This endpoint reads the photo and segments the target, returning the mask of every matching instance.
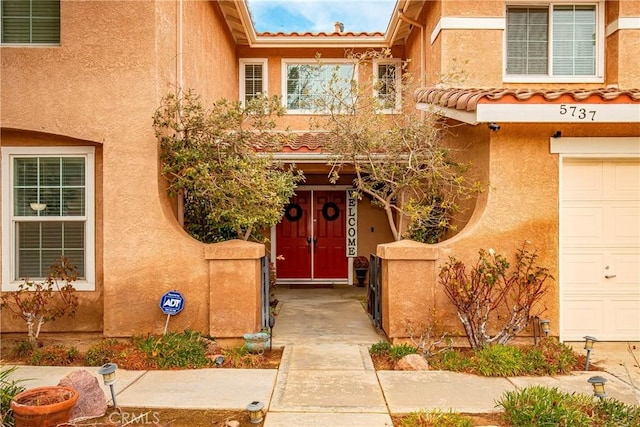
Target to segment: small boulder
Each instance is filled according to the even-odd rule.
[[[220,352],[220,348],[217,343],[216,341],[211,340],[207,340],[206,343],[206,350],[205,350],[207,355],[216,355]]]
[[[89,372],[85,370],[75,370],[60,380],[58,385],[65,386],[69,386],[74,388],[78,391],[79,397],[72,411],[71,417],[71,421],[76,420],[95,418],[103,416],[106,412],[107,406],[105,395],[98,382],[97,378]]]
[[[409,354],[398,361],[395,368],[397,370],[411,370],[415,371],[424,370],[429,370],[429,365],[425,358],[418,354]]]

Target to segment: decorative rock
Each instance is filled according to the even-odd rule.
[[[418,354],[409,354],[398,361],[395,368],[397,370],[412,370],[416,371],[423,370],[429,370],[429,366],[425,358]]]
[[[239,421],[233,420],[227,420],[225,423],[225,427],[239,427],[240,425]]]
[[[206,354],[209,355],[216,355],[220,353],[220,349],[216,341],[211,340],[207,340],[206,343]]]
[[[75,370],[60,380],[59,385],[66,386],[70,386],[76,389],[79,393],[79,397],[70,417],[71,421],[77,420],[94,418],[103,416],[106,412],[107,408],[106,399],[96,377],[86,370]]]

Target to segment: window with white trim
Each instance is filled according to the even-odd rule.
[[[318,64],[315,60],[309,61],[283,61],[284,86],[283,91],[283,103],[289,113],[309,113],[327,110],[331,108],[339,108],[351,105],[353,101],[352,85],[355,80],[356,72],[354,63],[346,61],[331,61]]]
[[[382,107],[383,112],[392,112],[400,108],[401,96],[400,89],[401,65],[399,60],[387,60],[383,61],[374,61],[374,86],[375,94]]]
[[[0,10],[1,40],[2,44],[60,44],[60,0],[2,0]]]
[[[59,256],[66,256],[78,269],[78,280],[73,286],[80,290],[93,290],[95,286],[94,259],[94,149],[90,147],[2,147],[3,255],[3,290],[13,290],[23,279],[42,280],[48,275],[50,267]]]
[[[261,95],[267,95],[267,59],[240,59],[240,99],[244,106],[249,101]]]
[[[566,3],[551,3],[543,6],[512,5],[507,7],[506,17],[506,77],[519,76],[547,77],[562,80],[579,80],[596,77],[600,74],[601,48],[603,33],[601,24],[599,3],[570,4]]]

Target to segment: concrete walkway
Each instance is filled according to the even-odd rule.
[[[304,290],[278,290],[276,296],[281,302],[274,332],[274,346],[285,346],[280,368],[276,370],[229,369],[211,369],[163,371],[117,371],[118,379],[115,386],[117,404],[122,407],[205,409],[244,409],[252,401],[262,401],[268,410],[263,427],[281,427],[293,425],[347,427],[379,427],[392,425],[390,414],[403,414],[424,409],[435,409],[474,413],[497,412],[496,401],[504,392],[536,384],[558,388],[562,391],[592,394],[592,387],[586,380],[595,374],[607,378],[606,389],[610,396],[628,404],[640,405],[640,368],[636,362],[640,355],[637,342],[630,345],[598,343],[592,354],[592,361],[606,367],[608,372],[577,372],[567,376],[545,377],[488,378],[443,371],[375,371],[367,347],[383,338],[370,325],[361,303],[362,289],[351,288],[344,290],[318,289]],[[26,387],[54,384],[77,367],[42,367],[22,366],[14,376],[27,379]],[[97,367],[84,368],[99,378]],[[103,385],[106,400],[111,398],[109,389]]]

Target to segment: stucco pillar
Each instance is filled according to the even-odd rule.
[[[216,338],[240,338],[246,333],[254,333],[261,330],[261,266],[260,260],[265,254],[265,246],[261,244],[239,240],[232,240],[205,246],[205,259],[209,261],[209,305],[210,309],[209,318],[209,334]]]
[[[430,311],[434,304],[436,286],[437,282],[435,266],[439,253],[439,249],[429,245],[408,240],[402,240],[394,243],[378,245],[377,254],[382,260],[382,283],[381,287],[382,299],[382,327],[391,342],[396,342],[409,337],[407,326],[408,321],[416,328],[429,326]]]

